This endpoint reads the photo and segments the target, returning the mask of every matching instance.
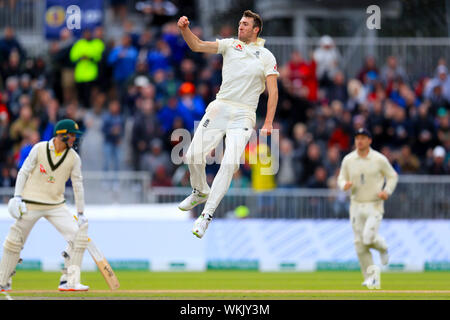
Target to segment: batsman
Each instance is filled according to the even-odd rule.
[[[374,265],[372,255],[370,251],[371,247],[380,253],[380,260],[383,265],[387,265],[389,260],[387,241],[377,232],[384,214],[384,203],[391,195],[395,190],[398,180],[398,175],[384,155],[374,150],[370,147],[372,142],[372,134],[365,128],[359,128],[355,134],[355,150],[345,156],[343,160],[338,178],[338,185],[343,191],[351,190],[350,219],[354,235],[354,243],[364,279],[362,285],[370,288],[379,287],[379,279],[369,272]]]
[[[15,186],[14,197],[9,200],[8,211],[16,221],[11,227],[3,245],[3,252],[0,263],[0,291],[11,291],[12,277],[15,273],[16,266],[20,260],[20,255],[31,229],[40,218],[44,217],[53,225],[68,243],[67,249],[63,252],[64,260],[64,265],[58,291],[87,291],[90,287],[80,284],[80,272],[83,256],[88,244],[88,222],[84,215],[84,192],[81,168],[81,159],[73,147],[78,135],[82,134],[76,122],[70,119],[63,119],[56,124],[53,138],[48,141],[43,141],[34,145],[19,171]],[[73,215],[67,208],[64,195],[66,183],[70,177],[74,193],[77,216]]]

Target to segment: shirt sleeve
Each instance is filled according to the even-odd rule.
[[[381,157],[381,171],[384,176],[385,176],[386,180],[386,184],[384,190],[385,191],[390,195],[393,193],[396,187],[398,180],[398,175],[397,173],[387,159],[387,158],[383,157],[382,159]]]
[[[75,205],[78,213],[83,213],[84,211],[84,193],[83,180],[81,168],[81,160],[80,158],[77,154],[76,157],[74,165],[71,174],[72,188],[73,186]]]
[[[234,40],[235,39],[229,38],[225,38],[227,39],[216,39],[216,42],[218,42],[218,49],[217,53],[220,54],[224,55],[226,51],[232,44]]]
[[[30,174],[33,170],[37,164],[38,145],[37,144],[32,147],[32,148],[29,154],[25,160],[23,164],[18,173],[15,186],[14,196],[21,196],[27,180]]]
[[[347,164],[347,158],[344,158],[342,162],[337,182],[338,186],[341,190],[343,190],[346,183],[349,179]]]
[[[278,68],[276,60],[274,56],[270,51],[266,51],[267,55],[266,53],[263,57],[264,69],[265,75],[266,77],[270,75],[275,75],[279,76]]]

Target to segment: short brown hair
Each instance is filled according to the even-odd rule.
[[[259,14],[255,13],[254,12],[250,10],[246,10],[243,14],[244,17],[248,17],[253,18],[254,22],[253,27],[258,27],[259,29],[257,36],[261,33],[263,23],[261,18]]]

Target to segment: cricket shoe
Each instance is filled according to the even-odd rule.
[[[12,288],[11,285],[11,283],[7,283],[5,286],[1,286],[0,284],[0,292],[10,292]]]
[[[381,262],[383,265],[387,265],[389,261],[389,257],[388,250],[384,250],[386,251],[381,251],[380,254],[380,258]]]
[[[377,280],[373,277],[370,277],[366,279],[361,285],[366,287],[370,289],[379,288],[379,284]]]
[[[193,234],[199,238],[202,238],[206,231],[212,219],[212,216],[208,214],[204,213],[202,213],[196,220],[193,227],[192,232]]]
[[[193,189],[192,193],[185,199],[178,206],[180,210],[184,211],[188,211],[192,209],[196,206],[207,201],[209,195],[200,193],[197,189]]]
[[[72,286],[72,287],[68,285],[67,281],[61,281],[59,287],[58,285],[58,290],[61,291],[67,292],[70,291],[72,292],[77,291],[87,291],[89,290],[89,286],[84,285],[80,283],[78,283],[74,286]]]

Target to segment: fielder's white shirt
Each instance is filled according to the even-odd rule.
[[[72,149],[70,149],[69,152],[73,152],[76,156],[74,165],[70,174],[71,178],[72,185],[74,193],[74,198],[77,212],[84,212],[84,208],[85,204],[84,199],[84,195],[83,180],[81,168],[81,160],[78,154]],[[47,142],[41,142],[34,145],[18,173],[15,186],[15,190],[14,195],[22,195],[26,182],[29,176],[33,170],[38,164],[37,158],[38,158],[38,145]],[[58,162],[60,158],[64,152],[58,155],[55,154],[54,138],[49,141],[49,148],[52,153],[52,158]]]
[[[393,193],[398,181],[398,175],[384,155],[370,148],[368,155],[364,157],[359,156],[356,150],[346,155],[343,160],[338,178],[338,185],[340,189],[343,189],[347,181],[351,181],[353,184],[351,188],[351,200],[359,202],[374,202],[382,200],[377,195],[380,191],[384,190],[390,195]]]
[[[264,47],[265,40],[260,38],[255,42],[248,44],[236,39],[230,38],[218,40],[218,53],[223,54],[222,84],[216,98],[231,101],[249,106],[256,110],[260,95],[264,92],[266,77],[273,74],[279,76],[276,60],[272,53]]]

